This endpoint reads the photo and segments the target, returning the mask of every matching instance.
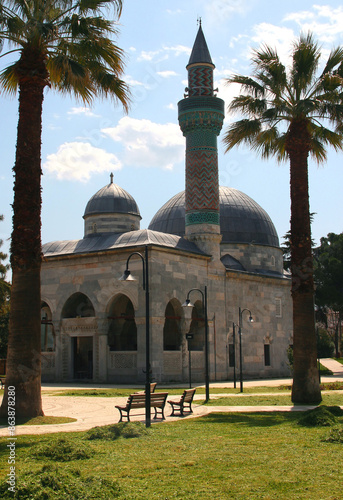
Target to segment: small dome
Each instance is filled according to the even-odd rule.
[[[222,237],[222,243],[252,243],[278,247],[279,241],[277,233],[273,223],[265,210],[249,196],[236,189],[227,187],[220,186],[219,190],[220,208],[220,225]],[[172,198],[155,214],[149,226],[149,229],[177,235],[184,236],[185,232],[185,192],[183,191]]]
[[[140,213],[136,202],[132,196],[129,193],[119,186],[112,182],[101,189],[91,197],[87,204],[84,214],[84,218],[90,215],[112,213],[134,214],[140,217]]]
[[[140,222],[141,218],[139,210],[134,198],[121,187],[113,183],[113,176],[111,173],[111,183],[96,192],[88,202],[84,213],[85,227],[84,233],[85,237],[108,233],[123,233],[140,229]]]

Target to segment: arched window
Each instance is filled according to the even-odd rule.
[[[193,334],[193,339],[189,340],[189,350],[200,351],[204,349],[205,337],[205,326],[204,313],[203,306],[201,301],[196,301],[193,308],[192,313],[192,319],[189,332],[191,334]]]
[[[78,292],[70,296],[64,305],[62,311],[62,318],[66,319],[67,318],[73,318],[94,317],[95,313],[94,308],[89,298],[82,293]]]
[[[109,315],[108,344],[111,351],[137,351],[137,328],[135,318],[133,305],[130,299],[124,295],[119,295],[114,300],[111,306]]]
[[[42,302],[41,307],[41,352],[51,352],[55,350],[55,341],[54,328],[52,322],[52,316],[51,311],[48,305],[44,302]]]
[[[180,305],[179,303],[173,303],[174,299],[168,303],[165,312],[165,321],[163,331],[163,340],[164,350],[171,350],[173,351],[181,349],[181,331],[180,327],[181,313],[179,309]]]

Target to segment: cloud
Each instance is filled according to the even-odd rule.
[[[174,76],[178,76],[178,74],[174,71],[168,70],[164,70],[166,71],[157,71],[157,74],[163,78],[169,78]]]
[[[183,161],[185,143],[181,132],[178,126],[174,123],[160,124],[144,119],[141,120],[127,117],[121,119],[116,127],[102,129],[102,133],[113,139],[114,141],[122,143],[124,151],[121,157],[123,163],[130,166],[145,167],[155,167],[165,169],[172,170],[175,164]]]
[[[343,6],[338,6],[337,8],[327,5],[313,5],[313,10],[294,12],[296,13],[290,13],[284,17],[283,21],[293,21],[300,27],[302,32],[306,33],[310,31],[314,34],[316,38],[323,42],[330,43],[334,42],[337,38],[341,37],[343,20]]]
[[[143,86],[145,85],[141,82],[135,79],[130,75],[125,75],[124,79],[126,83],[132,87],[139,86]]]
[[[174,45],[176,46],[167,47],[169,46],[164,46],[163,49],[165,51],[174,54],[175,57],[179,57],[181,55],[185,55],[183,54],[190,55],[191,53],[191,48],[183,45]]]
[[[153,51],[141,51],[137,59],[138,62],[160,62],[169,59],[170,55],[173,55],[174,57],[178,57],[185,54],[189,56],[191,52],[191,48],[183,45],[177,45],[173,46],[164,46],[160,49]]]
[[[245,16],[253,7],[256,2],[253,0],[212,0],[206,2],[204,6],[204,10],[205,14],[204,18],[206,18],[206,26],[208,22],[209,24],[218,28],[218,25],[224,24],[227,20],[231,19],[235,15]]]
[[[141,51],[139,57],[138,55],[137,61],[141,62],[142,61],[152,61],[155,57],[161,53],[161,51],[159,50],[157,51],[148,51],[150,52],[145,51]]]
[[[295,38],[295,34],[292,29],[278,26],[267,23],[261,23],[254,26],[252,40],[255,44],[254,48],[258,48],[262,45],[267,45],[276,49],[280,59],[284,64],[288,64],[293,42]]]
[[[89,117],[99,117],[99,115],[96,115],[90,108],[86,107],[73,107],[66,113],[70,116],[77,115],[81,115]]]
[[[53,175],[59,180],[74,180],[82,182],[87,182],[93,173],[99,173],[109,171],[121,170],[122,164],[115,155],[107,152],[102,149],[93,147],[90,143],[82,142],[68,142],[61,145],[56,153],[48,155],[46,161],[43,166],[44,170]]]

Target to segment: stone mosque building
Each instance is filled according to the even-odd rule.
[[[43,245],[42,284],[42,380],[47,381],[83,380],[101,383],[145,383],[146,293],[143,288],[143,276],[147,271],[149,282],[150,365],[152,380],[162,383],[173,382],[204,382],[205,372],[205,321],[204,302],[206,297],[208,324],[208,361],[210,381],[231,380],[239,366],[239,349],[241,340],[243,377],[248,378],[288,376],[287,349],[292,342],[292,309],[289,278],[283,273],[283,259],[276,230],[268,214],[252,199],[241,191],[218,185],[217,137],[222,127],[224,116],[224,101],[214,94],[213,83],[214,66],[200,25],[187,68],[188,84],[185,96],[178,104],[179,125],[186,140],[186,191],[177,194],[158,210],[147,229],[140,229],[140,211],[132,196],[113,182],[113,178],[88,201],[84,214],[84,237],[80,240],[51,242]],[[119,280],[129,263],[130,270],[136,280]],[[182,308],[188,294],[194,308]],[[240,338],[237,334],[240,323],[242,334]],[[248,322],[251,311],[253,322]]]

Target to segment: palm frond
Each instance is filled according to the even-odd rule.
[[[339,93],[343,90],[343,77],[337,74],[325,73],[327,74],[323,75],[315,81],[310,93],[308,95],[309,98],[315,97],[315,98],[323,101],[328,99],[332,101],[333,99],[338,100],[340,99]]]
[[[255,116],[261,116],[266,109],[267,104],[265,99],[260,99],[245,95],[241,95],[234,98],[231,102],[228,109],[231,111],[237,111],[235,110],[241,111],[243,115],[247,115],[252,117]]]
[[[234,146],[242,144],[246,144],[251,145],[255,136],[261,131],[262,124],[261,124],[260,120],[252,120],[245,119],[234,122],[229,127],[223,138],[223,142],[226,146],[226,152],[233,148]]]
[[[247,77],[240,75],[234,75],[226,80],[226,85],[229,85],[233,83],[241,84],[242,91],[247,93],[256,97],[263,97],[265,91],[263,86],[258,82],[251,77]]]
[[[316,137],[312,137],[310,155],[313,160],[318,164],[323,163],[327,158],[327,152],[322,141],[318,138]]]
[[[6,67],[0,74],[0,83],[5,92],[13,96],[16,92],[18,87],[18,79],[16,69],[16,63]]]
[[[33,59],[22,64],[27,53],[36,54],[39,60],[45,61],[52,87],[62,92],[72,93],[88,103],[96,96],[111,96],[122,104],[126,112],[130,102],[129,88],[122,78],[124,70],[124,52],[115,44],[114,39],[119,33],[112,16],[107,20],[103,15],[103,7],[113,8],[118,19],[122,11],[122,0],[7,0],[0,4],[1,41],[5,38],[21,49],[21,76],[29,77]],[[7,90],[13,92],[18,82],[15,78],[16,65],[3,72],[0,82]]]
[[[275,147],[279,134],[277,128],[278,127],[272,126],[261,130],[256,136],[252,144],[252,149],[257,151],[258,154],[264,159],[268,158],[271,156],[275,155]]]
[[[343,102],[341,98],[338,102],[330,102],[328,99],[323,102],[321,100],[317,103],[316,110],[316,115],[319,118],[325,118],[334,123],[343,122]]]
[[[99,11],[102,7],[107,6],[113,7],[118,18],[121,16],[122,10],[122,0],[80,0],[79,3],[80,12],[82,13],[86,13],[89,11]]]
[[[255,66],[254,75],[256,75],[257,79],[261,81],[265,87],[268,87],[271,92],[278,95],[283,91],[287,82],[287,78],[285,66],[280,61],[277,52],[269,46],[265,45],[261,50],[255,50],[252,60]]]
[[[336,67],[341,65],[343,62],[343,49],[342,47],[338,47],[334,49],[333,49],[330,54],[325,66],[321,75],[321,77],[323,77],[329,73],[332,73]]]
[[[336,152],[343,149],[343,136],[341,132],[336,130],[332,130],[322,125],[318,125],[315,123],[311,123],[311,134],[312,140],[322,143],[323,148],[327,148],[328,145],[334,148]]]
[[[294,43],[293,54],[293,58],[291,74],[292,85],[296,93],[297,99],[301,99],[301,96],[307,93],[308,89],[311,88],[314,77],[318,67],[320,56],[320,52],[317,43],[314,43],[313,34],[309,33],[306,35],[300,35],[299,39]]]

